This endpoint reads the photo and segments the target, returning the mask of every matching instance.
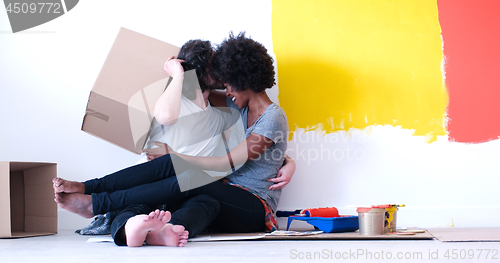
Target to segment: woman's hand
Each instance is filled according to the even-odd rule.
[[[142,152],[146,153],[147,159],[149,161],[153,160],[167,154],[174,153],[173,151],[167,144],[155,141],[153,144],[159,147],[156,148],[153,148],[145,149],[140,152]]]
[[[172,57],[168,58],[164,65],[163,71],[169,76],[173,76],[184,73],[183,66],[182,68],[181,62],[184,62],[184,60],[175,59],[174,56],[170,56]]]
[[[295,162],[290,157],[286,156],[285,159],[286,161],[284,165],[278,170],[276,178],[272,178],[267,181],[274,182],[275,184],[270,186],[268,190],[279,190],[284,188],[291,180],[295,171],[296,167]]]

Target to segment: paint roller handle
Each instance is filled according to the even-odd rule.
[[[277,211],[276,214],[277,217],[287,217],[300,214],[302,210],[300,209],[293,211]]]

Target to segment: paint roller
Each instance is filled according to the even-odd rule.
[[[301,209],[293,211],[277,211],[276,214],[277,217],[300,216],[311,217],[339,217],[339,213],[336,207],[321,207],[319,208],[315,208]]]

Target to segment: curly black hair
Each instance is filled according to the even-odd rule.
[[[214,51],[210,41],[205,41],[197,39],[188,41],[182,46],[177,58],[185,61],[181,63],[184,71],[195,69],[199,81],[200,87],[202,92],[210,88],[207,84],[209,79],[208,77],[210,65]]]
[[[218,46],[213,59],[211,69],[212,75],[216,77],[220,82],[229,84],[234,90],[239,91],[250,89],[257,93],[263,92],[264,90],[272,87],[275,83],[275,72],[272,57],[267,53],[267,49],[261,44],[245,36],[245,32],[238,33],[238,36],[234,36],[233,32],[230,32],[229,38],[225,40]]]

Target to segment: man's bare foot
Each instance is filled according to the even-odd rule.
[[[127,221],[124,227],[125,231],[127,246],[132,247],[138,247],[142,246],[148,234],[152,231],[156,230],[160,230],[167,224],[171,217],[171,213],[167,211],[168,212],[157,210],[147,215],[138,215],[131,218]]]
[[[187,243],[188,235],[189,234],[182,225],[173,225],[169,223],[159,230],[154,230],[149,233],[146,238],[146,243],[149,245],[166,246],[179,247],[183,247]]]
[[[53,188],[55,193],[77,193],[84,194],[85,192],[85,187],[83,183],[74,181],[70,181],[57,177],[52,180],[53,182]]]
[[[92,218],[94,215],[92,209],[92,195],[87,195],[76,193],[55,193],[55,202],[62,208],[69,211],[77,214],[85,218]]]

